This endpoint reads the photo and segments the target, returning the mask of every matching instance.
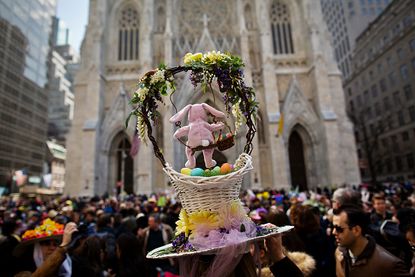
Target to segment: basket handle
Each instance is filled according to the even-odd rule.
[[[163,154],[159,147],[155,138],[152,133],[153,133],[152,125],[148,116],[147,116],[150,112],[144,105],[138,112],[142,114],[142,117],[147,128],[147,135],[153,146],[153,150],[155,155],[159,160],[164,168],[166,168],[167,164]],[[251,154],[253,149],[253,145],[252,141],[254,137],[256,132],[256,128],[251,116],[245,114],[246,124],[248,128],[246,135],[246,143],[244,148],[244,152],[249,155]],[[178,66],[167,69],[165,70],[168,71],[173,75],[178,73],[187,71],[192,70],[192,67]],[[249,100],[245,94],[241,92],[241,104],[245,106],[245,108],[249,108]]]

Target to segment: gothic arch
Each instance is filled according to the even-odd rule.
[[[130,155],[131,143],[127,134],[123,131],[119,132],[113,137],[109,151],[108,166],[109,171],[108,178],[108,191],[112,192],[114,188],[120,189],[118,185],[122,184],[124,189],[127,193],[134,193],[134,163],[133,159]],[[121,191],[116,192],[120,193]]]
[[[107,45],[113,47],[108,47],[106,55],[109,59],[109,63],[129,63],[138,61],[140,54],[140,39],[142,22],[141,10],[139,4],[135,1],[129,0],[131,1],[116,1],[109,16],[108,25],[109,35],[107,41]],[[120,48],[120,42],[123,41],[121,49]],[[136,23],[131,21],[136,20]],[[115,44],[118,47],[114,47]]]
[[[320,175],[319,169],[316,158],[322,154],[318,155],[319,151],[319,140],[320,138],[318,129],[320,128],[319,119],[312,106],[304,95],[295,77],[293,77],[284,101],[282,108],[282,112],[284,116],[283,137],[285,144],[287,159],[289,162],[289,147],[290,137],[293,132],[297,132],[303,141],[307,183],[308,188],[311,188],[317,185],[318,176]],[[291,175],[290,170],[287,174]]]
[[[288,154],[289,158],[290,174],[290,179],[292,187],[299,186],[300,191],[308,190],[313,183],[313,178],[315,166],[315,162],[314,145],[312,141],[311,137],[306,129],[300,124],[296,124],[289,132],[289,138],[287,142]]]

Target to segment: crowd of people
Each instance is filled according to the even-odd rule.
[[[271,223],[277,226],[294,225],[293,231],[258,242],[239,263],[246,266],[235,268],[244,272],[234,276],[252,276],[260,271],[263,276],[373,276],[374,272],[379,276],[414,276],[415,226],[415,187],[409,183],[401,184],[397,183],[385,185],[375,190],[368,186],[338,188],[333,190],[327,188],[304,192],[278,190],[244,191],[240,197],[249,217],[257,224]],[[132,195],[81,197],[75,198],[63,197],[46,200],[40,197],[26,198],[15,196],[1,196],[0,201],[0,224],[2,235],[0,239],[0,262],[1,276],[170,276],[179,275],[179,263],[175,259],[151,260],[145,258],[149,251],[169,243],[175,235],[175,224],[178,219],[181,208],[180,202],[170,192],[150,195]],[[34,240],[32,244],[22,241],[22,235],[28,230],[33,230],[47,220],[65,226],[61,236],[51,236],[44,240]],[[260,261],[253,264],[253,271],[247,269],[247,260],[253,260],[256,256]]]

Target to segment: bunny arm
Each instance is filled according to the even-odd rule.
[[[218,122],[220,123],[213,123],[211,124],[207,123],[207,128],[211,131],[217,131],[223,129],[224,125],[222,122]]]
[[[174,133],[174,137],[177,138],[178,138],[188,135],[190,128],[190,126],[185,126],[180,128]]]

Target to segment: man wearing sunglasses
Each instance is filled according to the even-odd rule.
[[[373,238],[369,236],[365,236],[368,225],[369,219],[362,209],[358,207],[345,205],[336,210],[333,219],[333,231],[338,247],[335,254],[336,262],[336,275],[339,276],[351,277],[360,276],[364,277],[369,276],[383,277],[400,276],[410,276],[409,271],[402,261],[375,243]]]

